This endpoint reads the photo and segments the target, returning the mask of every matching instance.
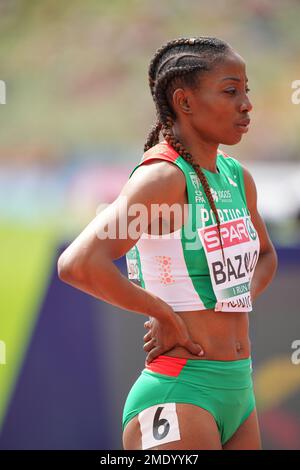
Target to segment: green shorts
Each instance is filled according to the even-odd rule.
[[[252,378],[252,361],[251,357],[239,360],[229,361],[178,358],[164,355],[160,355],[142,370],[141,374],[133,385],[127,397],[123,412],[122,426],[124,430],[128,422],[142,411],[154,405],[170,403],[187,403],[196,405],[209,411],[214,417],[218,427],[222,445],[226,443],[256,406]]]

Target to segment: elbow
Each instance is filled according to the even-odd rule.
[[[57,262],[57,273],[60,280],[69,284],[71,284],[75,281],[79,282],[79,275],[80,271],[77,263],[71,259],[64,253],[62,253],[59,258]]]
[[[61,281],[66,282],[70,279],[70,267],[71,266],[67,265],[65,257],[63,252],[58,259],[57,264],[57,272],[58,276]]]
[[[91,284],[96,275],[98,280],[101,279],[101,274],[106,275],[107,264],[105,263],[101,252],[96,253],[89,250],[74,250],[69,247],[60,255],[57,261],[57,272],[59,280],[78,288],[89,285]]]

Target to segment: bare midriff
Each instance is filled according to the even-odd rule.
[[[247,358],[251,355],[251,343],[249,337],[249,320],[247,312],[217,312],[212,309],[207,310],[180,312],[175,312],[182,318],[186,325],[192,340],[201,346],[204,351],[204,355],[199,357],[192,354],[186,349],[180,346],[176,346],[164,354],[168,356],[184,358],[190,359],[217,360],[229,361]]]

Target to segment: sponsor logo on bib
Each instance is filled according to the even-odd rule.
[[[240,309],[251,309],[250,283],[259,255],[259,240],[255,229],[248,216],[226,222],[221,224],[220,231],[226,263],[225,265],[223,261],[221,246],[217,224],[197,229],[206,256],[213,288],[218,302],[226,300],[226,302],[230,301]]]
[[[248,232],[252,240],[255,240],[257,237],[257,233],[250,218],[247,218],[246,220],[246,224]]]
[[[217,202],[218,202],[219,198],[217,193],[211,186],[210,189],[211,193],[213,197],[213,200]]]

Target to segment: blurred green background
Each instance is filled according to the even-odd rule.
[[[36,1],[30,0],[0,0],[0,37],[1,79],[7,82],[7,106],[2,110],[2,123],[0,131],[2,160],[42,161],[53,164],[72,156],[72,148],[91,149],[100,145],[117,143],[123,146],[142,146],[147,131],[154,119],[154,109],[148,88],[147,69],[151,57],[162,43],[179,36],[216,35],[228,41],[246,60],[252,99],[254,103],[252,131],[241,145],[244,159],[257,159],[266,158],[272,160],[290,159],[299,161],[298,138],[300,129],[299,108],[291,105],[291,81],[300,77],[300,2],[291,0],[281,1],[193,1],[96,0],[61,2],[53,0]]]

